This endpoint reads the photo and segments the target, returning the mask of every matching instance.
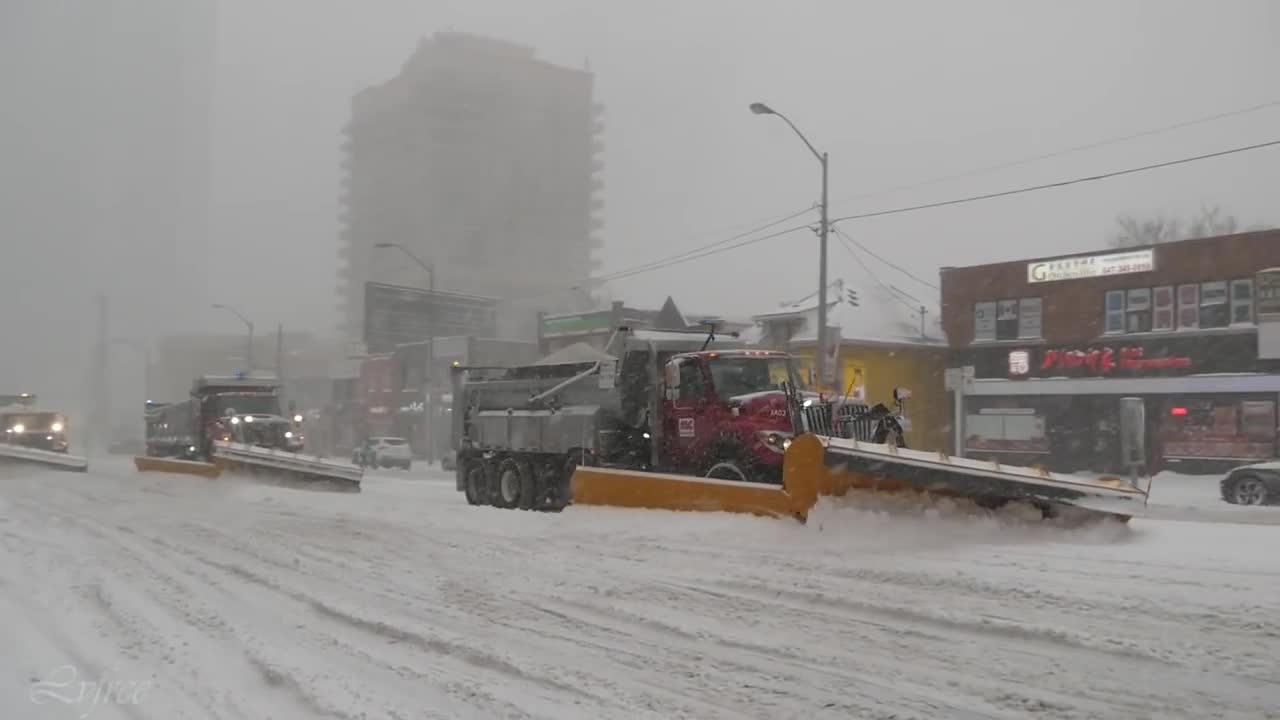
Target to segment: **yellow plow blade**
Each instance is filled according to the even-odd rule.
[[[192,475],[208,478],[217,478],[221,472],[221,468],[217,464],[171,458],[167,458],[143,456],[134,456],[135,468],[141,472],[159,472]]]
[[[607,468],[577,466],[571,478],[572,504],[672,510],[679,511],[731,512],[774,517],[793,517],[803,522],[817,500],[819,483],[826,475],[823,465],[824,447],[815,436],[805,435],[795,439],[784,458],[783,486]]]

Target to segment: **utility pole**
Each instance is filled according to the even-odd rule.
[[[283,324],[279,323],[277,331],[275,365],[276,377],[282,384],[284,380],[283,369]]]
[[[926,326],[926,318],[927,310],[925,306],[921,305],[919,309],[921,325],[921,335],[922,339],[927,339]]]
[[[428,307],[428,326],[427,351],[428,355],[423,376],[423,432],[427,465],[434,463],[437,440],[434,434],[433,421],[436,410],[434,367],[434,339],[437,332],[436,322],[435,273],[434,265],[424,261],[409,249],[398,243],[375,243],[377,249],[397,249],[413,261],[427,274],[427,290],[430,296],[430,303]]]
[[[828,383],[827,358],[829,336],[827,324],[828,305],[827,301],[828,281],[828,240],[829,232],[828,209],[828,154],[824,151],[821,156],[822,181],[820,219],[819,279],[816,348],[818,357],[816,364],[820,387]]]
[[[97,335],[94,348],[94,368],[91,375],[93,384],[91,420],[86,429],[85,448],[87,455],[95,451],[101,437],[105,437],[110,420],[110,393],[108,347],[108,300],[106,294],[100,291],[97,295]]]
[[[822,182],[820,207],[818,304],[817,315],[815,366],[819,388],[828,381],[827,367],[828,363],[827,355],[829,335],[827,325],[827,269],[829,222],[828,207],[828,154],[824,152],[820,153],[807,138],[789,118],[765,104],[756,102],[748,106],[752,113],[759,115],[774,115],[785,121],[819,161],[821,166]]]
[[[229,312],[236,316],[247,328],[247,339],[245,359],[246,361],[246,371],[249,376],[252,376],[254,367],[253,358],[254,334],[254,325],[245,315],[231,306],[219,303],[216,303],[211,306],[214,309],[221,309]]]

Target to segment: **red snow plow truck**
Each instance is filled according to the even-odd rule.
[[[1029,502],[1049,517],[1066,505],[1125,519],[1145,508],[1147,492],[1136,482],[1109,477],[1088,479],[907,449],[902,423],[907,390],[894,390],[895,410],[820,395],[803,389],[794,357],[782,352],[747,349],[732,341],[721,342],[711,333],[623,329],[616,330],[603,352],[584,346],[567,348],[532,365],[502,368],[454,368],[453,444],[457,454],[456,485],[470,504],[525,509],[559,509],[571,503],[684,510],[731,511],[804,518],[819,496],[844,494],[853,489],[925,492],[965,497],[992,509],[1013,501]]]

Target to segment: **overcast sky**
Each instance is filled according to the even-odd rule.
[[[920,2],[661,0],[641,3],[618,0],[222,0],[219,13],[214,130],[213,231],[229,249],[252,250],[266,262],[244,268],[233,251],[213,257],[214,287],[236,292],[252,314],[327,331],[332,326],[339,132],[354,91],[394,76],[420,37],[441,29],[480,33],[534,46],[549,61],[579,67],[589,61],[606,114],[606,271],[625,268],[704,244],[811,205],[818,199],[819,166],[780,120],[750,115],[746,105],[759,99],[788,114],[831,159],[831,203],[834,216],[956,197],[1178,158],[1280,137],[1279,108],[959,180],[891,193],[869,193],[1280,99],[1280,4],[1263,0],[1091,0],[1069,3],[987,0]],[[866,246],[936,282],[937,267],[1100,248],[1119,213],[1190,215],[1202,204],[1221,204],[1246,224],[1280,222],[1280,148],[1082,186],[848,224],[843,227]],[[654,306],[671,293],[687,309],[747,314],[811,292],[816,283],[816,241],[811,233],[799,234],[617,282],[612,294],[631,303]],[[870,282],[843,246],[832,242],[831,274],[859,285]],[[929,291],[871,262],[886,279],[916,294]],[[282,306],[279,281],[297,289]]]

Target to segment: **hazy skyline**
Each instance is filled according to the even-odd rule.
[[[336,230],[337,146],[353,92],[393,76],[421,37],[446,28],[532,45],[548,62],[590,66],[605,107],[605,273],[665,257],[809,206],[818,200],[818,165],[780,120],[750,115],[746,105],[760,99],[787,113],[831,159],[833,216],[1002,189],[1161,161],[1274,138],[1279,108],[929,187],[862,198],[860,194],[1149,129],[1280,98],[1272,69],[1280,65],[1280,8],[1267,2],[928,3],[796,2],[781,10],[724,1],[634,3],[564,0],[540,2],[537,14],[514,2],[278,2],[269,6],[226,0],[220,8],[214,230],[229,243],[251,243],[278,266],[315,268],[290,279],[303,302],[276,304],[269,264],[241,271],[214,260],[219,275],[261,279],[240,291],[251,312],[324,331],[332,285],[330,250]],[[1272,190],[1280,180],[1280,150],[1263,151],[1061,190],[843,225],[861,243],[931,280],[938,267],[1101,248],[1119,213],[1190,215],[1204,204],[1220,204],[1247,224],[1280,222]],[[616,282],[610,294],[634,304],[657,306],[668,293],[690,310],[748,314],[808,293],[816,284],[816,243],[811,234],[800,233]],[[870,282],[844,248],[832,241],[831,274],[858,284]],[[927,290],[872,262],[887,278],[918,295]]]
[[[191,0],[215,21],[207,253],[181,271],[190,296],[148,302],[187,302],[184,330],[240,333],[235,317],[208,309],[207,302],[233,303],[261,327],[332,333],[334,328],[340,131],[356,92],[394,76],[421,38],[441,30],[463,31],[532,46],[545,61],[591,69],[605,113],[604,273],[660,259],[811,206],[818,200],[818,165],[780,120],[749,114],[747,104],[761,100],[788,114],[831,159],[832,216],[940,200],[1162,161],[1280,138],[1280,107],[958,180],[874,195],[868,193],[1280,99],[1280,6],[1265,0],[1033,3],[998,0],[975,2],[802,2],[752,5],[724,0],[638,3],[570,0],[489,1]],[[1102,248],[1118,214],[1191,216],[1203,205],[1220,205],[1246,225],[1279,223],[1280,150],[1269,149],[1122,178],[975,204],[846,223],[840,226],[860,243],[933,282],[939,267]],[[606,292],[633,305],[656,307],[670,294],[687,310],[746,316],[811,293],[816,285],[816,240],[803,232],[618,281]],[[69,34],[25,38],[22,20],[41,0],[0,5],[0,39],[15,47],[34,44],[37,63],[8,67],[4,77],[21,91],[11,105],[38,121],[11,123],[4,172],[9,204],[56,225],[87,221],[65,216],[66,179],[42,182],[40,161],[58,148],[56,130],[71,122],[50,93],[75,85],[85,59]],[[22,270],[5,273],[9,302],[94,279],[96,256],[50,244],[6,218],[6,253],[22,255]],[[8,334],[40,348],[58,331],[90,338],[92,309],[80,304],[95,288],[75,286],[40,314],[8,318]],[[830,275],[858,287],[873,283],[838,240],[832,240]],[[55,5],[66,18],[140,7],[137,0],[59,0]],[[99,34],[100,43],[175,42],[152,27],[114,24]],[[103,285],[141,288],[159,269],[133,264]],[[868,259],[881,278],[928,301],[930,290]],[[96,85],[103,107],[127,101],[128,83]],[[146,333],[119,301],[113,321],[122,332]],[[120,157],[112,133],[86,153]],[[67,267],[90,268],[88,280],[63,272]]]

